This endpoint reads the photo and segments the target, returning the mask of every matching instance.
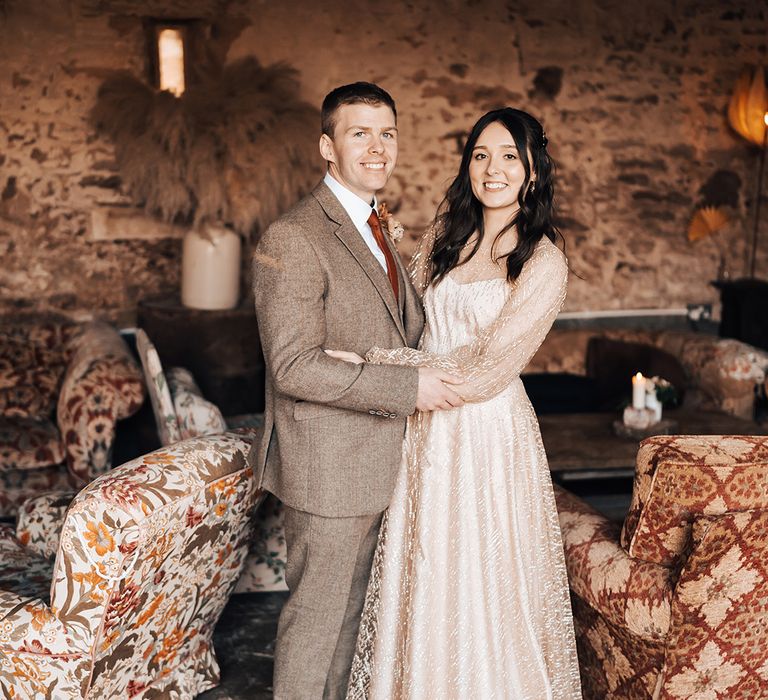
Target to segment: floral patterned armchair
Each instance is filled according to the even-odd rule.
[[[189,371],[180,367],[163,368],[157,350],[143,329],[137,329],[137,347],[144,372],[160,440],[163,445],[170,445],[179,440],[194,436],[219,433],[229,428],[260,429],[263,425],[263,413],[224,417],[216,405],[206,400]],[[283,526],[283,504],[270,493],[255,515],[254,534],[248,558],[235,592],[280,591],[287,590],[285,578],[286,547]]]
[[[79,493],[67,511],[54,562],[44,556],[23,522],[15,534],[10,526],[0,527],[0,696],[7,698],[189,698],[216,685],[220,676],[211,641],[213,630],[241,572],[250,535],[251,512],[264,496],[256,487],[246,460],[253,435],[230,433],[190,439],[133,460],[95,480]]]
[[[606,519],[575,496],[559,488],[556,492],[573,603],[584,698],[588,700],[691,699],[724,700],[766,697],[768,685],[768,437],[722,436],[660,436],[644,440],[639,448],[632,504],[622,528]]]
[[[79,487],[109,469],[116,422],[133,414],[141,405],[144,395],[141,373],[128,348],[115,329],[104,323],[76,324],[65,320],[18,324],[4,322],[0,335],[0,517],[12,517],[27,498],[46,491]]]

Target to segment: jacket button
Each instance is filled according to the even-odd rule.
[[[397,414],[391,414],[390,413],[389,418],[396,418],[397,416]]]
[[[382,411],[381,410],[377,410],[375,413],[375,415],[379,416],[383,416],[384,415]]]
[[[372,415],[376,415],[376,411],[372,409],[369,409],[368,413]]]

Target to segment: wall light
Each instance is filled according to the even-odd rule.
[[[728,107],[728,120],[732,128],[751,144],[759,148],[759,161],[755,205],[755,213],[750,255],[750,277],[755,277],[763,176],[768,145],[768,91],[762,66],[758,66],[753,70],[748,68],[743,71],[737,82]]]
[[[154,20],[151,21],[149,37],[152,71],[154,75],[154,83],[157,88],[169,92],[179,98],[187,87],[186,70],[188,58],[188,31],[189,27],[187,23]]]
[[[161,90],[168,90],[178,97],[185,91],[184,48],[184,38],[182,30],[175,28],[163,28],[158,33],[158,58],[159,86]]]

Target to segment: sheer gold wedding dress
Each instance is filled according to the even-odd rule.
[[[473,259],[427,289],[423,297],[427,322],[420,349],[372,349],[366,359],[372,362],[441,367],[466,379],[461,392],[467,403],[459,409],[416,414],[409,419],[402,464],[391,505],[384,518],[369,585],[348,692],[348,700],[549,700],[581,699],[577,659],[562,544],[549,471],[536,417],[518,376],[546,336],[564,301],[568,267],[560,250],[545,237],[513,285],[498,277],[499,268]],[[427,232],[411,266],[418,291],[425,291],[434,231]]]

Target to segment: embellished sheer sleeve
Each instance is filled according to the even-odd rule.
[[[408,348],[387,349],[373,348],[366,354],[366,361],[377,364],[391,364],[440,368],[463,379],[463,383],[452,387],[466,402],[482,402],[498,394],[519,376],[545,338],[564,302],[566,294],[568,269],[565,257],[558,248],[545,239],[541,242],[516,281],[511,285],[507,299],[496,319],[469,343],[446,354],[436,354]]]
[[[424,233],[419,242],[417,249],[412,257],[408,267],[408,272],[413,285],[420,297],[422,298],[431,278],[431,259],[437,233],[437,228],[436,224],[432,224]]]

